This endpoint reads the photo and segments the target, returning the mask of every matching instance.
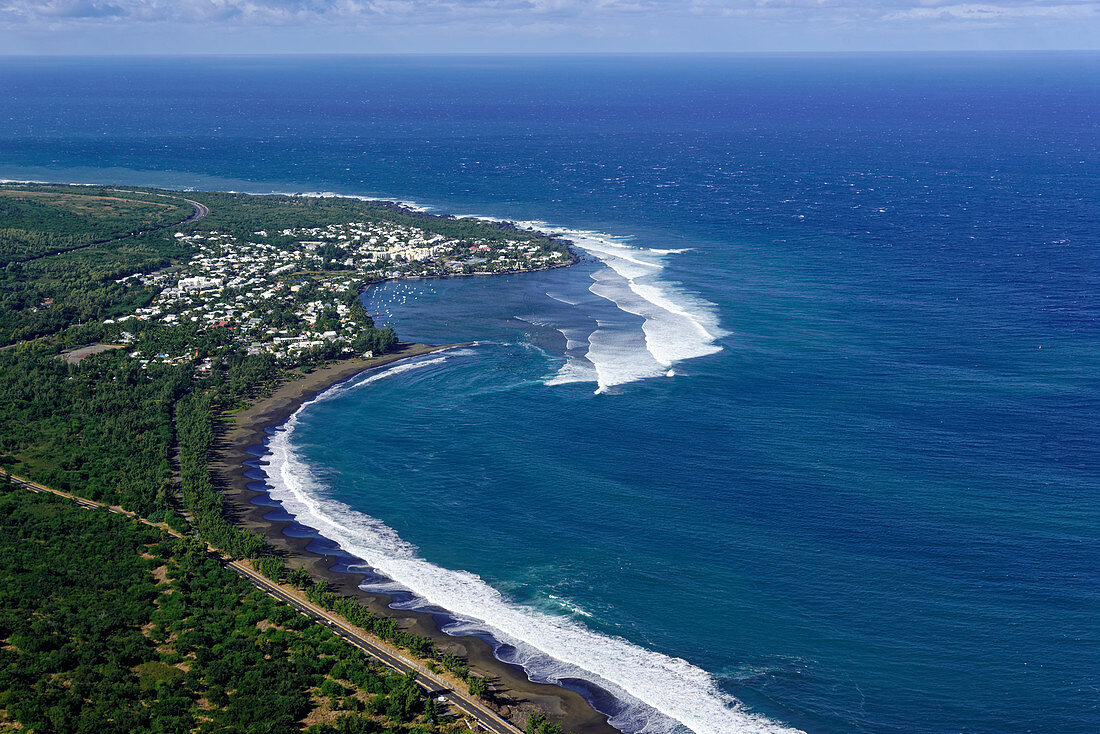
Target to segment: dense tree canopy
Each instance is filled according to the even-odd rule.
[[[207,555],[201,543],[167,538],[158,530],[104,511],[88,512],[63,499],[9,488],[0,490],[0,674],[0,710],[36,732],[271,732],[298,732],[316,720],[314,731],[434,732],[457,731],[458,724],[435,724],[427,717],[424,696],[412,678],[375,667],[358,651],[288,606],[275,601]]]
[[[0,351],[0,453],[14,457],[13,472],[27,474],[51,486],[95,499],[121,505],[150,517],[168,510],[169,456],[173,430],[171,418],[173,403],[190,385],[190,371],[173,365],[155,365],[145,371],[120,351],[107,352],[72,366],[58,357],[55,350],[39,345]]]

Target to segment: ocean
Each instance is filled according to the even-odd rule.
[[[860,56],[262,57],[181,59],[6,59],[0,70],[0,178],[375,196],[411,201],[432,210],[529,222],[575,241],[580,264],[537,274],[388,283],[366,291],[363,303],[407,340],[470,345],[385,367],[322,394],[272,437],[262,473],[283,509],[377,570],[372,585],[406,591],[402,603],[447,608],[455,631],[492,635],[501,657],[587,693],[623,732],[725,734],[745,732],[1080,733],[1100,732],[1100,79],[1100,54],[864,55]]]

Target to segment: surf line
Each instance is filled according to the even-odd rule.
[[[689,252],[691,248],[643,248],[623,243],[627,238],[596,231],[557,226],[541,220],[513,220],[482,214],[458,214],[455,218],[472,218],[509,224],[517,228],[569,239],[577,247],[604,263],[608,271],[588,289],[594,294],[610,302],[620,311],[642,318],[640,341],[648,354],[639,354],[630,341],[599,327],[589,335],[589,352],[581,357],[569,355],[557,374],[544,381],[548,386],[576,382],[596,382],[598,393],[606,393],[618,385],[659,376],[675,377],[674,365],[678,362],[717,353],[723,349],[717,342],[728,333],[719,326],[716,305],[661,277],[668,257]],[[291,192],[275,192],[307,198],[344,198],[372,202],[391,202],[416,212],[435,213],[442,211],[440,207],[422,204],[409,198],[337,193],[329,191]]]
[[[612,725],[627,733],[678,734],[688,731],[698,734],[790,734],[795,731],[747,710],[741,703],[721,690],[710,674],[684,660],[646,649],[625,639],[597,633],[572,616],[556,615],[512,602],[472,572],[446,569],[418,556],[417,547],[405,541],[391,527],[331,496],[331,488],[323,484],[292,442],[301,420],[324,393],[302,405],[268,441],[266,462],[260,465],[267,477],[270,497],[280,503],[286,512],[412,595],[419,606],[435,606],[446,610],[459,624],[443,630],[451,634],[485,633],[498,643],[510,645],[517,651],[510,661],[523,666],[533,680],[559,683],[570,678],[584,680],[608,692],[616,701],[619,710],[610,712]],[[438,368],[449,359],[445,354],[431,359],[397,365],[347,385],[343,393],[416,370]]]
[[[540,222],[520,222],[524,226],[568,239],[573,245],[594,257],[605,266],[589,275],[593,281],[588,290],[622,312],[642,318],[639,336],[634,327],[614,320],[597,320],[597,327],[588,337],[589,350],[583,357],[567,354],[567,362],[546,384],[597,381],[597,394],[619,385],[658,376],[675,376],[675,363],[722,351],[718,340],[728,333],[719,326],[716,305],[692,294],[678,284],[667,281],[663,275],[669,256],[685,253],[689,249],[649,249],[618,242],[610,235],[590,231],[555,228]],[[574,308],[584,308],[580,303],[549,293],[548,298]]]

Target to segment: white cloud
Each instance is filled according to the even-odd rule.
[[[1095,48],[1100,34],[1100,0],[0,0],[0,30],[18,40],[34,37],[41,47],[57,48],[63,37],[121,36],[126,33],[151,38],[185,32],[210,38],[259,33],[299,48],[306,44],[318,51],[339,51],[328,39],[341,36],[372,39],[375,47],[387,47],[403,35],[421,44],[431,38],[430,48],[537,50],[577,48],[576,38],[617,39],[615,48],[636,50],[715,50],[823,48],[845,50],[861,48],[890,49],[936,47],[946,37],[942,30],[969,32],[967,48],[1033,47],[1037,39],[1049,47]],[[272,47],[257,40],[249,49]],[[363,44],[349,40],[345,45],[357,49]],[[166,49],[194,47],[167,44]]]
[[[1042,3],[1016,4],[968,3],[962,4],[921,6],[890,13],[884,16],[884,20],[917,21],[995,21],[1029,19],[1059,19],[1100,18],[1100,3],[1085,2],[1079,3],[1046,4]]]

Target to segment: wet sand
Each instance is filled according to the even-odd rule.
[[[266,537],[268,543],[286,556],[288,567],[305,566],[315,577],[328,579],[337,593],[356,597],[377,615],[394,617],[406,630],[432,639],[441,650],[449,650],[466,658],[472,671],[493,681],[500,713],[523,730],[528,714],[537,708],[562,723],[565,730],[581,734],[620,734],[608,724],[606,716],[594,710],[580,694],[558,686],[531,682],[520,667],[496,660],[489,643],[477,637],[453,637],[442,632],[431,613],[390,609],[391,596],[359,590],[364,574],[332,570],[345,559],[316,553],[307,549],[314,539],[290,537],[282,532],[291,523],[264,519],[272,508],[252,504],[251,500],[264,493],[249,489],[245,461],[256,458],[248,449],[265,443],[269,430],[283,423],[303,404],[330,387],[369,369],[400,360],[462,345],[434,346],[401,342],[393,352],[371,360],[346,360],[304,375],[298,379],[279,385],[270,395],[260,398],[248,407],[229,416],[232,420],[216,424],[217,438],[211,465],[213,477],[227,498],[227,509],[236,522]]]

